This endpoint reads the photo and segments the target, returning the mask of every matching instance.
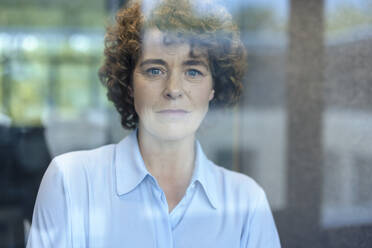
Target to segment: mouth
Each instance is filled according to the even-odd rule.
[[[181,120],[185,120],[190,112],[186,110],[182,109],[165,109],[155,112],[162,118],[164,118],[168,120],[174,120],[172,121]]]
[[[165,109],[163,110],[157,111],[157,113],[162,114],[180,114],[180,115],[189,113],[190,112],[183,109]]]

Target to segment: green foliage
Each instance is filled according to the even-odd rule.
[[[11,66],[12,70],[10,80],[6,83],[11,84],[11,94],[6,96],[2,94],[3,87],[0,88],[0,102],[4,101],[3,96],[8,98],[10,109],[5,110],[3,105],[0,111],[9,115],[15,125],[39,125],[41,122],[41,117],[48,108],[52,107],[48,101],[53,100],[53,105],[63,118],[79,118],[81,112],[91,107],[94,100],[91,93],[93,88],[99,88],[98,102],[100,106],[107,104],[102,87],[99,82],[97,75],[98,68],[100,64],[99,58],[90,54],[75,53],[67,50],[57,54],[47,56],[34,53],[25,53],[17,57],[13,57],[11,61]],[[0,65],[0,76],[3,72],[3,67]],[[4,83],[1,77],[0,78],[0,86]]]
[[[345,3],[341,3],[330,13],[326,17],[327,33],[332,34],[336,34],[344,32],[359,26],[363,26],[372,25],[372,1],[369,0],[364,3],[366,8],[362,8],[359,6],[354,5],[350,3],[346,4]]]
[[[103,24],[107,15],[104,6],[104,1],[100,0],[82,1],[84,0],[64,1],[34,1],[31,2],[18,0],[14,1],[5,1],[0,2],[0,26],[7,27],[59,27],[63,26],[86,27],[102,27]]]
[[[52,99],[59,112],[68,116],[79,116],[80,112],[90,107],[92,103],[92,87],[100,87],[97,72],[102,54],[101,50],[96,48],[87,52],[80,52],[75,50],[65,41],[62,46],[55,50],[46,49],[48,44],[41,44],[35,49],[31,51],[21,50],[15,53],[8,53],[7,48],[0,49],[0,62],[4,59],[3,55],[9,56],[11,70],[5,78],[4,64],[0,63],[0,111],[9,115],[15,125],[39,125],[43,114],[49,106]],[[104,28],[108,15],[104,7],[105,0],[76,0],[72,1],[58,0],[0,0],[0,28],[14,29],[18,30],[32,28],[43,29],[43,28],[56,30],[60,28],[69,27],[76,29],[83,28]],[[104,90],[100,90],[98,98],[105,104]],[[10,94],[4,95],[4,84],[10,86]],[[8,102],[9,109],[5,109],[4,102]]]
[[[243,31],[258,31],[264,29],[274,30],[276,31],[285,29],[285,20],[278,17],[274,9],[270,8],[253,6],[249,5],[245,5],[238,9],[237,13],[233,13],[233,16],[239,27]]]

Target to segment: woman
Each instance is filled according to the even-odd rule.
[[[241,91],[241,81],[244,70],[244,50],[235,27],[224,10],[213,5],[200,5],[187,1],[164,0],[160,5],[149,7],[138,2],[131,2],[117,14],[116,25],[108,29],[105,41],[105,61],[100,71],[100,79],[108,89],[108,96],[120,114],[123,127],[135,130],[117,145],[108,145],[94,150],[69,153],[56,157],[48,168],[41,184],[35,208],[28,247],[221,247],[281,247],[270,209],[263,191],[254,181],[247,176],[218,167],[206,158],[199,143],[195,139],[195,134],[210,106],[223,106],[235,103]]]

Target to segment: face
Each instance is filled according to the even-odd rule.
[[[212,77],[206,56],[202,53],[196,57],[190,57],[190,44],[177,42],[170,44],[164,44],[164,33],[157,30],[150,30],[145,32],[143,40],[142,54],[135,68],[133,76],[134,103],[136,111],[139,117],[139,126],[140,132],[144,132],[163,140],[177,140],[194,135],[208,110],[209,101],[213,99],[214,91],[212,85]]]

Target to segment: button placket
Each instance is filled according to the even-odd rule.
[[[166,200],[165,195],[161,188],[157,185],[156,181],[151,181],[151,190],[152,190],[156,206],[152,206],[152,211],[156,213],[157,218],[154,222],[155,228],[155,233],[165,238],[161,239],[157,239],[156,243],[156,247],[170,247],[170,248],[174,247],[173,232],[172,234],[168,212],[168,206]]]
[[[184,196],[178,204],[171,213],[169,217],[171,222],[172,230],[179,224],[184,215],[187,208],[190,203],[193,196],[195,192],[196,187],[195,182],[191,184],[186,191]]]

